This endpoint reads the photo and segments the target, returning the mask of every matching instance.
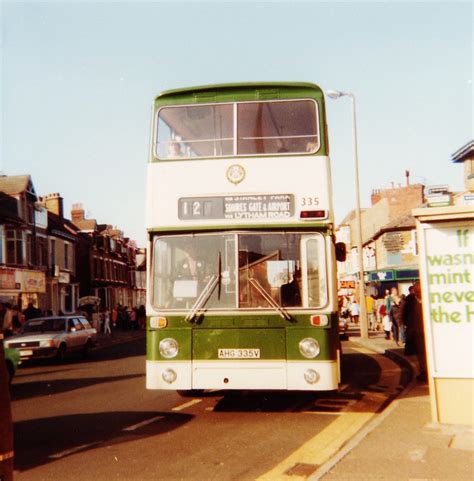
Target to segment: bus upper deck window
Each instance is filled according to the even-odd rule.
[[[160,159],[172,159],[202,157],[217,157],[233,154],[233,104],[212,104],[207,105],[175,106],[161,108],[158,113],[157,154]]]
[[[238,104],[238,143],[237,150],[239,155],[260,154],[299,153],[315,152],[318,144],[317,105],[313,100],[296,100],[294,101],[282,101],[252,102]]]

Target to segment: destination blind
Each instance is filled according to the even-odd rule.
[[[294,214],[294,196],[291,194],[265,194],[263,195],[234,195],[217,197],[195,198],[180,198],[178,201],[178,217],[183,220],[190,219],[218,219],[241,220],[252,220],[283,219],[292,217]]]

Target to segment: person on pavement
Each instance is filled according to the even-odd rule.
[[[104,317],[104,334],[112,336],[112,332],[110,324],[111,316],[110,317],[110,312],[107,308],[103,313]]]
[[[406,347],[409,345],[409,349],[414,348],[419,364],[420,373],[417,377],[418,381],[426,382],[427,378],[427,368],[425,344],[422,306],[421,297],[421,287],[419,282],[416,282],[413,286],[412,290],[406,298],[403,313],[406,326],[406,338],[407,336]],[[410,350],[407,354],[413,354]]]
[[[40,309],[34,307],[33,303],[31,301],[23,312],[24,317],[26,321],[41,316],[41,312]]]
[[[399,346],[400,334],[402,327],[404,323],[403,319],[403,315],[401,302],[401,298],[397,295],[394,295],[392,301],[392,306],[390,312],[391,328],[393,339],[398,347]]]

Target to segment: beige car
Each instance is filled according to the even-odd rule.
[[[69,353],[78,352],[86,356],[90,348],[96,343],[97,333],[85,317],[77,315],[69,316],[57,316],[37,318],[27,321],[22,328],[21,333],[5,339],[4,344],[6,348],[14,348],[19,350],[21,360],[37,359],[42,358],[57,358],[62,361]]]

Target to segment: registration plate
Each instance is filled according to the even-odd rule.
[[[232,349],[218,348],[218,358],[221,359],[260,359],[260,349]]]
[[[31,350],[20,350],[20,356],[29,356],[33,354],[33,351]]]

